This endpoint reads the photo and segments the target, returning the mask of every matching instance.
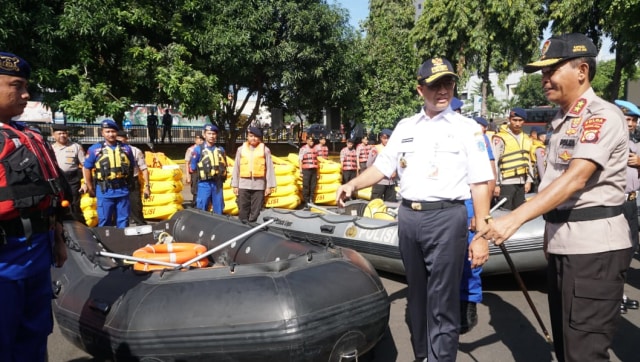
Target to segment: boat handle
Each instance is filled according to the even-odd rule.
[[[110,308],[110,304],[107,302],[94,299],[91,299],[88,304],[90,309],[92,309],[106,315],[109,312]]]
[[[333,225],[322,225],[321,224],[320,229],[322,233],[333,234],[335,229],[335,226]]]

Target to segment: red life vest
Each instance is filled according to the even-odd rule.
[[[0,123],[0,220],[11,220],[19,217],[27,218],[35,212],[42,212],[53,207],[57,207],[63,196],[62,188],[56,162],[52,156],[53,152],[48,143],[44,141],[41,135],[37,132],[28,128],[23,131],[19,131],[4,123]]]
[[[354,149],[349,150],[348,148],[344,148],[342,152],[343,152],[342,170],[347,171],[356,170],[357,168],[357,163],[356,150]]]
[[[317,156],[327,158],[328,156],[328,146],[319,144],[315,146],[315,147],[317,154]]]
[[[318,168],[317,151],[315,147],[310,147],[306,145],[301,148],[301,152],[303,152],[302,161],[301,159],[302,165],[302,169],[307,169]]]
[[[366,144],[368,145],[360,144],[356,147],[356,152],[359,152],[359,157],[358,161],[361,163],[366,163],[370,152],[372,148],[372,145]]]

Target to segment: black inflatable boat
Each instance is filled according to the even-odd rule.
[[[368,261],[355,251],[288,240],[279,235],[247,226],[224,217],[189,209],[177,213],[169,220],[155,225],[119,229],[112,227],[89,228],[77,222],[65,222],[64,228],[70,255],[63,268],[53,270],[53,280],[58,292],[53,307],[60,330],[68,340],[95,357],[124,361],[352,361],[373,347],[385,332],[389,317],[389,302],[379,277]],[[148,244],[154,244],[168,235],[176,241],[202,244],[210,250],[232,239],[238,240],[208,256],[211,266],[200,268],[174,268],[150,272],[138,271],[123,257]]]

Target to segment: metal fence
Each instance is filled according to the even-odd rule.
[[[68,132],[71,139],[75,142],[82,144],[91,144],[99,142],[103,140],[101,133],[101,125],[97,124],[68,124]],[[263,130],[263,139],[265,143],[300,143],[306,139],[306,132],[302,132],[298,135],[293,135],[288,129],[284,129],[273,130],[269,128]],[[196,135],[202,135],[202,127],[180,126],[173,126],[171,131],[173,144],[192,144]],[[133,126],[127,130],[129,137],[129,143],[136,144],[146,143],[150,142],[147,126]],[[42,132],[46,136],[49,141],[53,141],[51,123],[34,123]],[[329,142],[344,142],[344,137],[340,132],[332,130],[325,132]],[[218,142],[224,142],[229,136],[229,131],[223,130],[219,133]],[[246,134],[241,131],[236,140],[239,143],[246,141]],[[160,144],[163,131],[162,127],[158,127],[158,133],[157,142]],[[164,141],[169,142],[168,136]]]

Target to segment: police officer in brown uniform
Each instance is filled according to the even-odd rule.
[[[548,298],[555,350],[558,361],[609,361],[609,351],[615,330],[626,274],[632,255],[630,232],[622,210],[625,199],[626,168],[629,151],[627,142],[628,136],[624,116],[616,106],[598,97],[590,86],[595,73],[597,49],[591,40],[582,34],[555,35],[543,44],[541,60],[525,65],[525,72],[542,71],[542,85],[547,99],[562,108],[551,122],[553,130],[547,153],[547,167],[537,195],[510,213],[496,220],[487,219],[489,228],[478,232],[474,239],[485,238],[499,244],[508,239],[523,223],[543,214],[546,221],[544,240],[548,261],[549,291]]]
[[[82,176],[82,170],[80,166],[84,161],[85,157],[85,153],[82,146],[70,140],[68,134],[68,126],[61,124],[54,124],[52,127],[53,137],[55,141],[52,145],[59,166],[63,173],[63,176],[69,184],[71,193],[70,211],[73,218],[78,221],[85,223],[84,215],[80,207],[80,191]]]

